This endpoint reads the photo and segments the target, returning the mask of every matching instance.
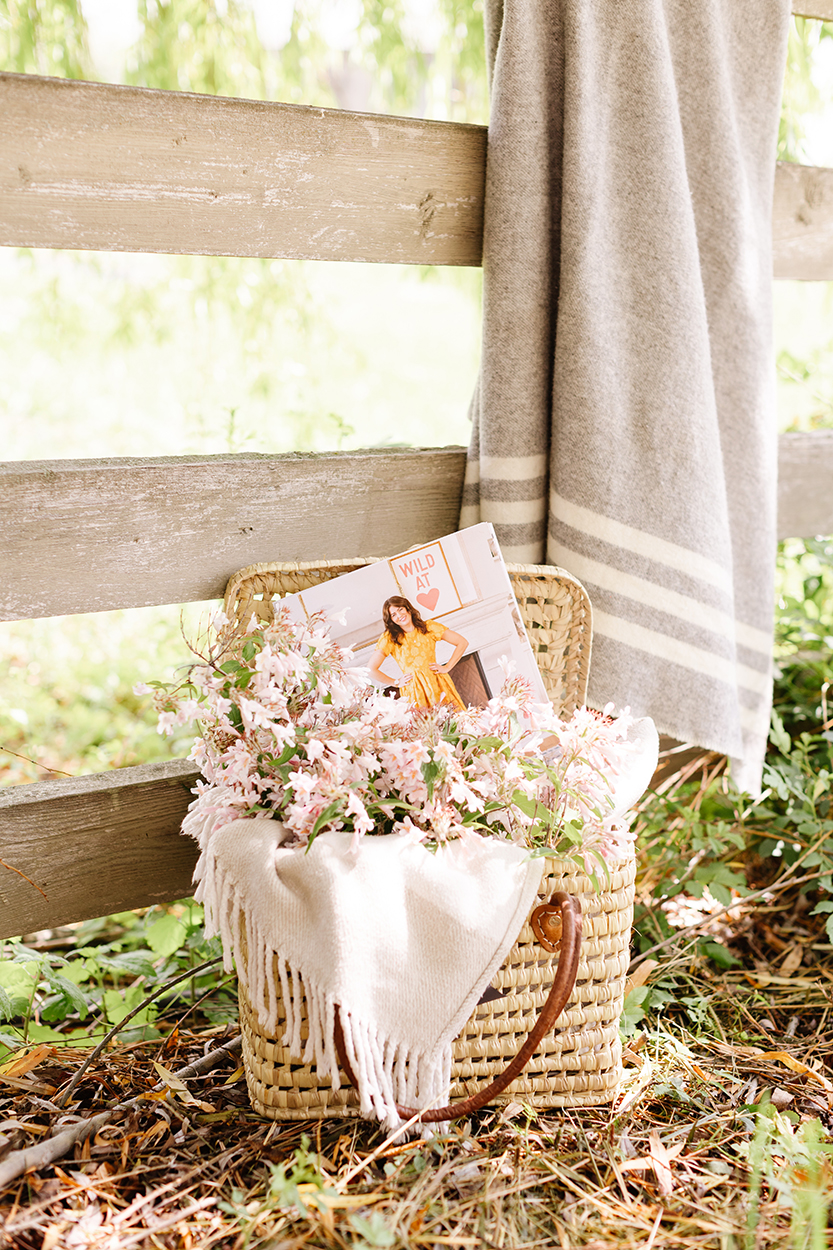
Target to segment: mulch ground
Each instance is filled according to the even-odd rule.
[[[363,1121],[267,1122],[251,1112],[232,1027],[175,1032],[165,1041],[113,1047],[92,1064],[62,1110],[54,1101],[89,1052],[41,1048],[28,1072],[0,1074],[0,1169],[19,1152],[106,1108],[129,1104],[65,1157],[17,1176],[0,1196],[0,1245],[21,1250],[172,1248],[417,1247],[585,1247],[694,1247],[745,1250],[774,1246],[817,1250],[833,1244],[825,1215],[833,1190],[830,1141],[833,1134],[833,953],[802,915],[782,909],[777,927],[765,910],[740,922],[736,935],[744,966],[718,972],[701,956],[671,957],[658,970],[702,1000],[707,1017],[695,1038],[672,1004],[625,1050],[626,1080],[612,1107],[535,1113],[517,1103],[481,1113],[437,1138],[395,1141]],[[176,1072],[218,1050],[210,1070],[184,1080]],[[790,957],[797,925],[802,931],[803,965]],[[767,1100],[772,1108],[763,1130],[756,1112]],[[806,1153],[809,1130],[816,1132],[817,1148]]]

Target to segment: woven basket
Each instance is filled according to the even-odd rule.
[[[574,863],[549,858],[539,892],[539,903],[561,890],[580,898],[583,940],[574,991],[554,1030],[546,1035],[530,1064],[496,1101],[526,1101],[537,1108],[590,1106],[611,1101],[621,1081],[621,1048],[617,1028],[623,1005],[633,907],[635,862],[632,856],[612,871],[608,888],[600,894]],[[492,985],[500,996],[478,1006],[454,1044],[451,1099],[464,1099],[486,1087],[518,1052],[547,998],[558,956],[543,949],[528,920]],[[591,609],[584,587],[567,573],[551,566],[508,566],[510,578],[547,693],[561,714],[568,714],[584,702],[590,657]],[[290,1059],[288,1050],[275,1038],[266,1036],[241,982],[239,996],[244,1065],[252,1105],[257,1112],[271,1119],[307,1119],[358,1116],[358,1094],[346,1081],[336,1093],[310,1067]],[[362,559],[321,564],[259,564],[242,570],[229,581],[224,606],[232,630],[247,623],[254,611],[260,619],[272,619],[271,600],[373,563]],[[277,1036],[283,1033],[284,1019],[279,1006]]]

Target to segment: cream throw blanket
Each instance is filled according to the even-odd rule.
[[[279,989],[286,1014],[285,1042],[293,1056],[317,1064],[318,1074],[339,1088],[339,1071],[333,1043],[333,1010],[339,1004],[347,1054],[358,1080],[362,1115],[373,1114],[393,1129],[400,1125],[395,1103],[423,1108],[446,1103],[450,1084],[452,1043],[516,940],[536,896],[545,860],[529,858],[527,849],[491,838],[451,843],[434,854],[397,836],[367,837],[354,852],[350,833],[321,833],[309,851],[282,848],[283,826],[268,818],[236,820],[212,833],[216,813],[197,800],[182,829],[200,840],[202,853],[195,872],[196,898],[205,905],[206,933],[221,934],[227,970],[234,960],[265,1031],[274,1037]],[[301,1016],[304,997],[310,1038],[302,1045]],[[247,958],[240,958],[240,920],[245,928]]]
[[[776,438],[771,310],[771,219],[776,140],[791,0],[486,0],[487,53],[492,76],[485,205],[483,360],[472,411],[474,427],[460,526],[492,521],[506,560],[560,564],[586,584],[595,610],[590,702],[599,708],[607,699],[654,719],[661,732],[731,755],[738,785],[757,790],[769,724],[775,537]]]

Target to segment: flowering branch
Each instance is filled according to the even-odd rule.
[[[214,829],[241,816],[269,816],[281,821],[296,844],[308,846],[323,829],[352,831],[356,845],[365,835],[391,833],[428,843],[485,836],[506,838],[552,854],[599,854],[606,859],[620,858],[631,836],[612,820],[611,784],[623,766],[630,717],[605,717],[583,708],[563,722],[550,707],[533,705],[529,684],[506,668],[502,693],[483,707],[461,711],[447,704],[424,710],[380,692],[362,668],[348,667],[352,656],[331,639],[321,614],[301,625],[283,607],[269,623],[253,620],[244,634],[219,631],[216,643],[202,648],[187,680],[175,687],[157,683],[135,687],[140,694],[153,689],[161,733],[197,720],[200,731],[190,755],[206,779],[196,784],[201,803],[215,811]]]

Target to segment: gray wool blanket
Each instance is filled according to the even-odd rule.
[[[589,700],[598,707],[609,700],[654,719],[660,732],[731,755],[737,784],[757,790],[770,715],[776,468],[773,349],[771,339],[771,213],[777,127],[790,7],[787,0],[486,0],[492,119],[489,130],[484,255],[484,337],[461,525],[492,521],[508,561],[558,563],[583,580],[594,604],[594,641]]]

